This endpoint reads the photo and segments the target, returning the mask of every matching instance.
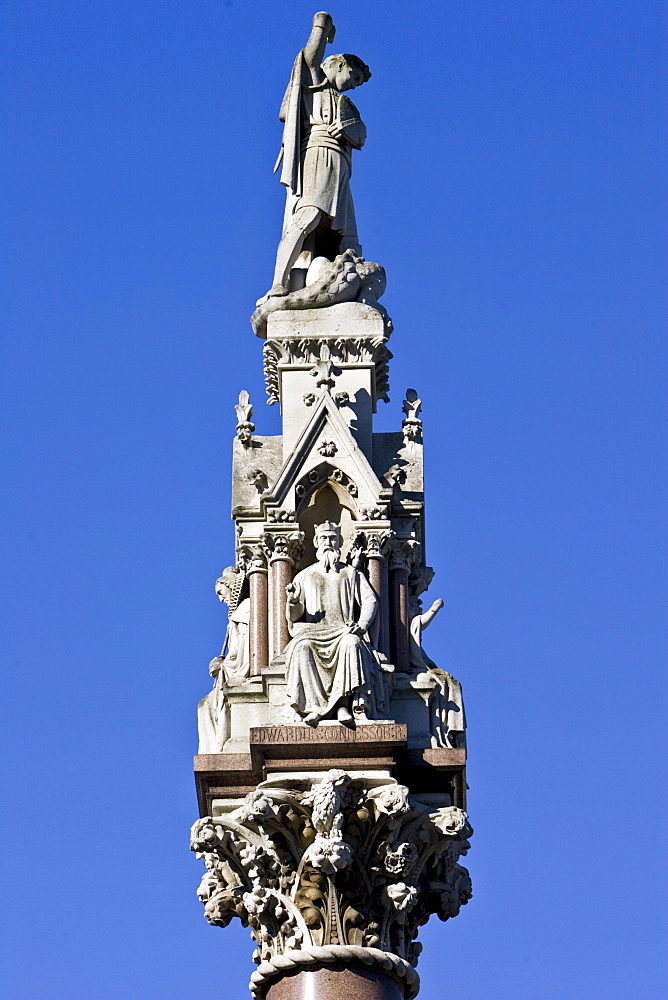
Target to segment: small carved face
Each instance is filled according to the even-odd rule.
[[[322,530],[317,533],[316,541],[318,550],[323,549],[338,550],[340,546],[339,535],[338,529],[334,530]]]

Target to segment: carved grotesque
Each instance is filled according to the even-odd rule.
[[[335,717],[345,724],[377,717],[384,701],[379,663],[365,636],[377,612],[378,601],[363,573],[341,561],[341,541],[339,524],[326,522],[315,528],[316,563],[301,571],[287,588],[287,617],[293,638],[285,650],[288,701],[308,725],[317,725],[322,718]]]

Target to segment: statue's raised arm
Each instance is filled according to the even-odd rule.
[[[303,50],[304,59],[312,74],[314,84],[321,82],[323,75],[321,65],[323,61],[326,44],[334,41],[336,30],[331,15],[326,12],[322,11],[314,14],[311,32],[306,45]]]
[[[356,56],[348,54],[331,55],[324,59],[326,44],[334,39],[335,29],[330,13],[320,12],[314,16],[310,38],[295,59],[291,77],[281,108],[280,117],[284,124],[280,181],[287,189],[287,201],[282,238],[278,250],[273,285],[265,298],[284,296],[290,291],[291,272],[300,254],[302,275],[315,256],[331,260],[348,249],[361,256],[350,186],[352,148],[362,148],[366,137],[366,129],[355,106],[345,94],[368,80],[371,76],[368,66]]]

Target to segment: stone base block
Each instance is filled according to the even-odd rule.
[[[324,772],[332,768],[341,768],[349,772],[382,772],[400,781],[425,803],[435,806],[452,805],[465,810],[466,788],[465,771],[466,749],[408,749],[406,725],[377,722],[350,729],[342,725],[320,725],[315,728],[300,726],[268,726],[253,728],[250,732],[250,753],[198,755],[194,758],[200,816],[219,815],[232,809],[261,782],[278,773]]]

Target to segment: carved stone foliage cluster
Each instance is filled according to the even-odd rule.
[[[279,366],[313,366],[316,373],[325,359],[328,363],[327,382],[332,389],[337,365],[374,365],[376,397],[387,401],[389,390],[389,365],[392,355],[384,341],[379,338],[348,337],[330,340],[327,344],[327,358],[323,359],[323,341],[319,338],[284,338],[268,341],[263,348],[265,380],[269,404],[279,402]],[[319,386],[322,380],[318,374],[315,385]],[[338,405],[344,405],[347,401],[343,397]],[[312,400],[306,404],[312,405]]]
[[[240,808],[225,817],[199,819],[192,828],[192,848],[208,867],[198,891],[210,923],[225,927],[235,915],[250,927],[257,946],[254,955],[261,974],[300,963],[298,953],[331,946],[379,950],[415,967],[422,946],[416,941],[419,927],[434,913],[443,921],[455,916],[472,895],[469,874],[457,861],[468,851],[471,831],[465,812],[455,807],[444,807],[432,812],[408,795],[408,789],[391,778],[363,778],[334,768],[317,783],[307,776],[265,781],[247,796]]]

